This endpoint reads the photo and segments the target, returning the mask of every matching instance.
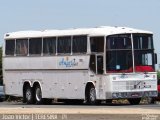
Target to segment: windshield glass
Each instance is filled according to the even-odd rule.
[[[133,65],[132,52],[131,35],[129,34],[122,34],[118,35],[112,35],[107,37],[106,40],[107,40],[106,45],[107,49],[106,47],[106,69],[108,73],[115,72],[133,72]]]
[[[153,72],[154,70],[154,51],[152,35],[148,34],[133,34],[133,39],[134,51],[134,55],[135,61],[134,59],[135,65],[135,71],[138,72]]]

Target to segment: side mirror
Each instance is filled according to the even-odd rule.
[[[154,63],[157,64],[157,54],[155,52],[154,57]]]

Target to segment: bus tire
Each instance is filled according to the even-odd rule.
[[[35,98],[36,104],[43,104],[44,100],[43,98],[42,100],[42,93],[40,85],[36,85],[35,88]]]
[[[87,89],[86,99],[86,103],[90,105],[92,105],[96,104],[96,91],[94,86],[93,85],[91,86]]]
[[[140,103],[141,99],[142,98],[132,98],[128,99],[128,100],[131,105],[138,105]]]
[[[34,95],[33,88],[28,85],[27,85],[25,89],[24,95],[25,101],[27,104],[34,104]]]

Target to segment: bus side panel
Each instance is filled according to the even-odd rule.
[[[64,56],[42,57],[19,57],[5,57],[3,58],[4,80],[6,90],[6,94],[9,94],[15,96],[22,96],[23,90],[23,85],[24,81],[31,81],[32,86],[34,82],[38,81],[42,87],[42,97],[47,98],[59,98],[84,99],[85,93],[84,91],[85,89],[84,81],[88,81],[88,71],[89,57],[88,55],[86,56]]]
[[[53,98],[70,99],[84,99],[85,97],[84,90],[85,92],[85,81],[89,80],[88,79],[88,71],[78,70],[71,71],[67,70],[69,71],[59,71],[49,72],[46,74],[44,74],[44,81],[46,82],[43,82],[42,87],[43,98]]]
[[[17,70],[21,71],[26,70],[53,70],[57,69],[60,70],[79,69],[77,70],[84,69],[88,69],[89,63],[89,56],[87,55],[85,56],[62,56],[44,57],[38,57],[34,56],[28,57],[4,57],[3,60],[3,64],[4,70]]]
[[[88,71],[86,70],[67,70],[69,71],[63,70],[59,70],[57,71],[52,70],[48,71],[9,71],[5,72],[5,90],[6,94],[16,96],[22,97],[24,95],[22,94],[23,88],[23,83],[26,81],[30,81],[31,83],[38,82],[39,82],[42,90],[42,97],[45,98],[52,98],[71,99],[84,99],[85,97],[85,81],[88,81]]]

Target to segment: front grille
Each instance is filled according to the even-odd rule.
[[[133,81],[128,81],[130,80],[126,81],[113,81],[112,84],[112,90],[115,91],[136,91],[143,90],[141,91],[146,90],[156,90],[156,88],[157,86],[155,81],[141,81],[143,80],[139,81],[141,80]]]

